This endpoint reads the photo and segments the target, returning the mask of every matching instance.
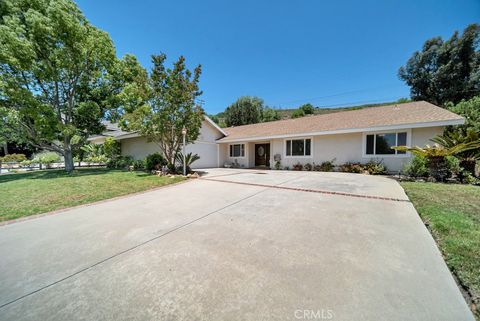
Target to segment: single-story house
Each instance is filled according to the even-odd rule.
[[[396,151],[390,147],[403,145],[412,146],[423,146],[430,143],[430,139],[442,133],[445,126],[463,124],[464,120],[461,116],[424,101],[414,102],[340,112],[226,128],[221,128],[206,116],[198,138],[193,144],[186,145],[187,152],[197,153],[201,159],[193,164],[192,168],[222,167],[226,164],[235,164],[244,168],[261,167],[274,168],[276,161],[280,161],[281,168],[292,167],[295,163],[307,164],[318,164],[335,159],[336,165],[348,162],[367,162],[372,159],[383,162],[390,172],[399,171],[412,157],[411,153]],[[120,141],[123,155],[129,155],[136,159],[142,159],[149,154],[160,151],[156,143],[148,143],[145,138],[135,133],[120,132],[113,130],[90,140],[100,143],[105,136],[111,136]]]

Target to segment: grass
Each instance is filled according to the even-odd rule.
[[[457,278],[463,287],[467,289],[471,296],[474,304],[472,308],[477,319],[480,320],[480,313],[478,309],[480,302],[480,187],[476,186],[466,185],[408,182],[401,183],[423,220],[429,227],[433,236],[442,252],[446,262],[450,269]]]
[[[62,170],[35,171],[35,172],[0,175],[0,222],[41,213],[88,203],[146,190],[182,181],[183,177],[160,177],[142,172],[131,172],[119,170],[99,169],[77,169],[71,175]]]

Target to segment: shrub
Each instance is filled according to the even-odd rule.
[[[363,165],[364,170],[366,170],[369,174],[374,175],[382,175],[387,174],[387,170],[383,163],[380,161],[370,160],[370,161]]]
[[[80,149],[84,151],[86,155],[85,160],[86,161],[90,163],[106,163],[110,160],[109,159],[104,153],[104,146],[99,144],[94,144],[90,143],[83,146]]]
[[[353,163],[349,162],[339,166],[340,171],[344,172],[355,173],[363,173],[364,171],[364,170],[363,166],[359,163]]]
[[[168,165],[166,160],[162,155],[158,153],[153,153],[155,154],[151,154],[146,157],[144,162],[145,164],[145,169],[150,171],[155,170],[160,170],[162,166]]]
[[[176,164],[167,164],[167,166],[169,173],[175,174],[176,172],[177,174],[177,169],[175,165]]]
[[[134,170],[144,170],[145,168],[145,161],[143,160],[136,160],[134,161],[133,161],[131,165],[132,165]]]
[[[103,145],[103,152],[108,159],[111,160],[115,160],[120,157],[121,153],[121,147],[120,142],[115,140],[111,137],[107,137]]]
[[[20,161],[20,166],[25,167],[30,167],[32,165],[33,161],[31,160],[27,160],[29,159],[25,160],[21,162]]]
[[[297,171],[301,171],[303,169],[303,165],[300,163],[298,163],[292,166],[293,171],[294,170]]]
[[[277,160],[275,163],[274,168],[277,170],[281,170],[281,162]]]
[[[298,118],[303,117],[305,116],[305,112],[301,109],[297,109],[293,111],[291,115],[291,118]]]
[[[409,163],[404,166],[404,170],[407,175],[413,177],[426,177],[428,174],[427,161],[425,157],[418,155],[417,155]]]
[[[299,107],[299,109],[303,111],[305,115],[310,114],[314,114],[315,109],[313,105],[309,103],[308,103],[306,104],[305,104]]]
[[[120,156],[116,158],[108,160],[107,165],[107,167],[112,168],[118,168],[125,169],[132,165],[133,163],[133,158],[129,156]],[[140,161],[142,164],[143,167],[143,161]]]
[[[313,168],[312,164],[308,163],[307,163],[303,166],[303,170],[308,171],[312,171]]]
[[[462,179],[462,183],[470,184],[474,185],[478,185],[480,184],[480,180],[472,175],[471,173],[467,171],[463,171],[462,176],[461,174]]]
[[[433,178],[438,181],[443,181],[449,178],[453,176],[451,175],[456,175],[460,174],[461,170],[459,161],[456,157],[452,156],[435,156],[433,157],[427,157],[427,164],[429,172],[429,175]]]
[[[447,170],[447,177],[458,176],[460,175],[463,169],[461,168],[459,159],[453,156],[446,156],[445,159]]]
[[[8,154],[3,157],[0,157],[0,161],[3,162],[17,162],[19,163],[27,160],[26,156],[23,154],[18,154],[14,153],[12,154]]]
[[[42,164],[47,166],[47,168],[50,168],[51,164],[58,162],[62,159],[60,157],[57,153],[53,152],[45,152],[36,155],[33,160],[33,162]]]
[[[318,165],[315,165],[314,168],[315,171],[329,172],[333,171],[334,167],[335,167],[334,163],[335,159],[334,159],[330,161],[325,161]]]
[[[108,163],[109,161],[109,160],[107,156],[103,154],[99,154],[101,155],[88,156],[85,160],[90,163]]]

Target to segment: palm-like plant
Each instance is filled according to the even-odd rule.
[[[192,172],[190,167],[192,163],[200,159],[200,157],[198,154],[194,154],[190,152],[191,153],[186,154],[185,156],[185,160],[187,172],[188,173]],[[183,153],[179,152],[176,155],[176,160],[183,168],[183,164],[184,160],[183,157]]]
[[[427,144],[424,148],[417,146],[412,147],[404,146],[395,146],[393,148],[399,151],[411,152],[413,154],[427,158],[430,175],[439,180],[442,180],[449,175],[445,157],[450,156],[456,156],[460,154],[480,148],[480,143],[479,139],[474,141],[448,144],[444,146],[436,142],[432,146]],[[443,138],[436,137],[434,140],[439,141]]]
[[[103,146],[99,144],[90,144],[92,143],[84,145],[80,149],[86,153],[86,160],[87,162],[100,163],[104,163],[108,160],[106,156],[104,155]]]
[[[434,143],[432,146],[427,144],[425,147],[413,146],[415,147],[401,146],[396,146],[392,148],[401,151],[410,152],[416,155],[427,157],[437,157],[454,156],[464,152],[480,148],[480,141],[476,142],[462,143],[451,146],[443,146],[438,143]]]
[[[452,148],[461,144],[465,144],[473,148],[470,148],[455,155],[460,159],[460,166],[473,175],[475,174],[475,169],[476,163],[480,158],[480,134],[472,129],[470,129],[465,132],[459,130],[455,131],[448,132],[441,136],[437,136],[431,140],[444,148]]]

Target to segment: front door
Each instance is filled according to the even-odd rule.
[[[270,146],[269,142],[264,144],[255,144],[255,166],[265,166],[269,167],[270,165]]]

